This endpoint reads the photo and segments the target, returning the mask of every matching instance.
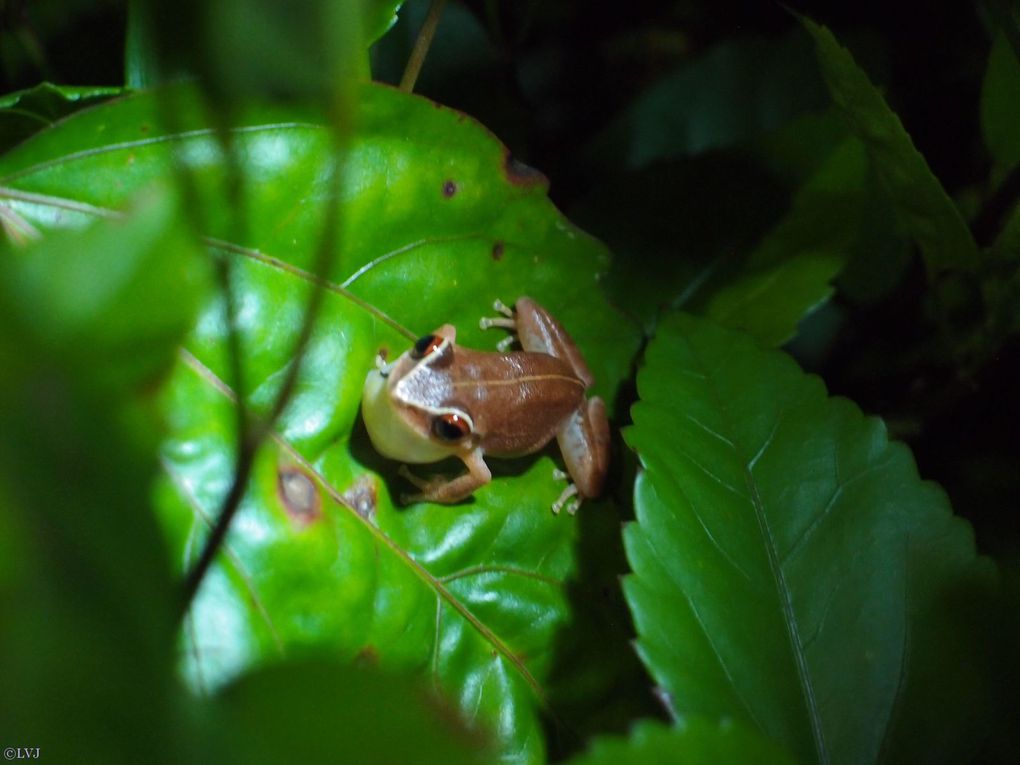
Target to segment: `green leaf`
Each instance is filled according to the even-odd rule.
[[[120,88],[104,86],[60,86],[49,83],[42,83],[30,89],[14,92],[0,98],[0,151],[5,151],[27,137],[60,119],[80,109],[97,104],[121,92]]]
[[[757,39],[728,40],[663,78],[643,93],[594,140],[587,152],[592,163],[617,168],[639,169],[656,161],[700,153],[741,143],[761,133],[778,128],[794,116],[824,106],[824,86],[819,80],[807,39],[799,31],[776,42]]]
[[[745,330],[767,345],[780,345],[792,338],[801,319],[829,298],[833,291],[832,281],[843,267],[860,232],[866,229],[863,219],[867,166],[862,147],[855,139],[846,139],[796,195],[790,211],[750,254],[738,273],[714,290],[710,288],[704,300],[704,313],[724,326]]]
[[[403,4],[403,0],[367,0],[362,11],[362,36],[366,48],[386,34],[397,21],[397,12]]]
[[[711,765],[731,763],[792,764],[792,760],[772,742],[745,726],[729,722],[720,724],[697,717],[679,721],[675,727],[669,728],[657,723],[639,722],[628,739],[605,738],[597,739],[586,754],[571,760],[569,765]]]
[[[710,316],[724,325],[747,330],[768,344],[779,345],[794,337],[800,321],[832,296],[834,278],[850,263],[849,288],[859,300],[882,294],[894,286],[904,263],[904,242],[895,230],[890,203],[872,178],[862,144],[851,136],[834,113],[800,118],[749,144],[739,158],[716,153],[657,165],[617,178],[595,190],[572,212],[617,252],[607,289],[617,305],[639,317],[651,333],[659,312],[667,305]],[[785,185],[793,192],[792,202],[787,202]]]
[[[198,686],[215,687],[248,668],[310,650],[423,673],[449,694],[472,723],[495,731],[501,756],[509,762],[540,762],[544,747],[534,708],[541,703],[557,630],[568,618],[564,585],[573,572],[577,520],[548,511],[563,486],[553,481],[549,457],[490,463],[497,478],[465,505],[396,507],[392,498],[409,487],[369,446],[358,412],[362,384],[379,348],[400,354],[415,337],[451,321],[464,344],[491,348],[499,338],[477,326],[495,298],[535,297],[561,318],[588,357],[602,395],[611,402],[636,350],[638,331],[604,304],[597,279],[609,262],[606,249],[565,220],[549,202],[544,177],[513,160],[493,135],[461,114],[386,87],[364,86],[356,131],[345,156],[338,251],[294,398],[258,457],[250,485],[223,554],[201,589],[184,633],[185,668]],[[225,202],[223,152],[186,93],[135,95],[78,116],[36,137],[0,161],[0,202],[33,227],[72,226],[123,204],[126,195],[186,162],[211,248],[232,261],[247,403],[265,412],[279,390],[310,292],[331,163],[330,133],[301,109],[264,109],[247,113],[230,138],[245,179],[238,209]],[[221,296],[207,305],[163,399],[172,430],[162,452],[165,472],[157,491],[159,510],[181,572],[195,559],[228,485],[235,455],[235,398]],[[170,135],[158,124],[159,97],[172,98],[176,132]],[[594,504],[583,512],[608,512]]]
[[[1017,59],[1017,54],[1008,41],[1004,33],[996,34],[990,53],[981,93],[981,127],[985,143],[998,166],[999,173],[1006,172],[1020,161],[1020,81],[1020,63]]]
[[[389,765],[396,763],[433,762],[458,765],[491,761],[480,756],[481,741],[468,735],[451,714],[410,680],[356,667],[344,667],[324,662],[298,661],[256,671],[227,688],[213,700],[212,708],[220,717],[220,739],[224,745],[223,761],[241,763],[325,763],[349,761],[343,753],[355,753],[358,765]]]
[[[662,163],[600,183],[571,211],[572,217],[609,244],[615,254],[606,288],[614,303],[640,319],[650,335],[660,312],[676,300],[688,299],[721,273],[731,277],[741,260],[782,213],[788,203],[788,192],[753,161],[719,153]]]
[[[173,200],[150,190],[127,219],[116,219],[79,231],[59,231],[48,237],[37,248],[10,254],[15,260],[4,280],[11,292],[9,300],[20,321],[31,330],[42,351],[58,355],[66,363],[74,363],[84,377],[101,386],[116,384],[117,388],[148,383],[171,367],[174,357],[172,339],[181,338],[190,327],[208,285],[207,264],[198,257],[198,246],[179,223],[180,212]]]
[[[959,762],[972,750],[983,713],[979,665],[969,631],[982,621],[973,611],[988,575],[988,562],[976,557],[971,529],[952,513],[942,490],[920,480],[908,449],[888,439],[881,421],[864,417],[850,401],[828,397],[820,381],[803,374],[785,354],[760,348],[750,337],[684,314],[662,322],[638,378],[639,400],[626,438],[645,466],[635,488],[636,522],[625,528],[625,542],[633,573],[623,583],[638,631],[638,652],[677,714],[732,718],[753,726],[788,749],[802,762],[922,761]]]
[[[167,198],[150,198],[123,220],[100,222],[86,231],[56,236],[17,250],[5,245],[0,252],[0,361],[0,496],[5,563],[0,568],[0,608],[6,616],[0,632],[0,715],[6,740],[38,748],[56,761],[75,761],[86,751],[103,751],[112,762],[149,761],[155,752],[168,761],[184,757],[171,666],[175,600],[165,542],[148,507],[159,433],[152,400],[153,373],[167,370],[176,346],[193,320],[206,282],[193,276],[203,265]]]
[[[842,110],[852,132],[866,145],[876,171],[891,191],[898,214],[922,253],[930,277],[934,278],[947,269],[972,269],[976,267],[978,255],[975,242],[960,213],[915,147],[899,119],[847,50],[838,43],[829,30],[804,17],[800,17],[804,26],[814,38],[817,56],[834,102]]]

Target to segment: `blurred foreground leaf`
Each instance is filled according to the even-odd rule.
[[[348,117],[343,106],[355,82],[367,76],[367,49],[372,39],[363,38],[363,22],[370,22],[372,35],[384,32],[397,3],[360,0],[221,0],[212,4],[199,0],[131,0],[125,59],[126,84],[132,89],[151,87],[187,78],[209,96],[209,108],[220,114],[229,114],[232,106],[250,101],[296,101],[341,107],[335,116]],[[364,17],[365,9],[371,9],[370,19]]]
[[[694,717],[677,723],[676,727],[668,728],[659,724],[643,722],[636,726],[628,739],[604,738],[596,739],[587,753],[570,761],[570,765],[715,765],[729,763],[759,763],[763,765],[792,765],[793,761],[772,742],[752,730],[741,725],[712,723],[702,718]]]
[[[892,761],[957,762],[972,753],[984,722],[982,663],[973,641],[989,573],[988,562],[976,557],[970,527],[952,514],[942,490],[920,480],[908,449],[888,439],[881,421],[866,418],[847,400],[828,397],[819,380],[804,375],[785,354],[761,349],[750,337],[683,314],[662,323],[638,378],[640,400],[632,410],[635,425],[625,435],[645,466],[635,489],[636,521],[625,529],[626,548],[634,573],[625,580],[625,592],[637,625],[639,653],[677,714],[732,718],[755,727],[795,753],[802,762],[869,762],[885,757]]]
[[[0,249],[0,367],[0,486],[5,544],[11,554],[0,571],[0,608],[5,616],[0,632],[0,718],[6,743],[40,747],[43,757],[72,762],[100,751],[115,761],[179,761],[184,743],[176,735],[171,666],[174,594],[165,546],[148,505],[159,432],[149,385],[168,369],[177,343],[190,325],[206,285],[199,253],[177,224],[176,207],[155,196],[124,220],[101,222],[81,233],[62,233],[25,249]]]
[[[360,765],[432,765],[469,765],[492,761],[481,755],[482,747],[466,733],[450,710],[445,710],[407,679],[355,667],[341,667],[331,662],[292,662],[249,674],[219,693],[211,705],[220,717],[223,762],[246,764],[319,763],[356,762]]]

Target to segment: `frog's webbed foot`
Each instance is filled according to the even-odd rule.
[[[576,485],[571,481],[564,489],[556,501],[552,504],[551,509],[554,514],[558,514],[565,506],[568,514],[573,515],[577,512],[581,504],[582,500]],[[553,475],[554,480],[565,480],[570,481],[569,473],[554,468]]]
[[[485,317],[481,318],[479,324],[480,328],[484,330],[494,327],[499,327],[509,330],[511,334],[499,341],[496,346],[498,351],[502,352],[506,352],[517,339],[516,335],[517,325],[516,318],[514,312],[498,299],[493,302],[493,309],[504,316],[502,317]]]

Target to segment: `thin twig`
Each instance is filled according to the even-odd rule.
[[[255,457],[259,447],[287,406],[295,389],[306,351],[313,332],[325,292],[322,284],[330,270],[337,250],[339,202],[342,182],[342,160],[345,135],[340,124],[334,124],[331,181],[323,223],[323,232],[319,239],[312,289],[292,356],[293,360],[268,415],[249,426],[246,420],[241,433],[233,480],[198,560],[187,574],[184,585],[181,616],[186,613],[204,577],[216,556],[242,500],[253,470]],[[238,405],[242,407],[242,397],[239,390]],[[231,347],[232,352],[240,352],[239,348]]]
[[[404,92],[412,92],[423,65],[437,28],[446,0],[432,0],[429,10],[420,30],[409,58],[399,86]]]

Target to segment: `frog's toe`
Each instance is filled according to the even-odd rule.
[[[563,490],[557,500],[552,504],[551,509],[554,514],[558,514],[566,506],[569,514],[573,515],[577,510],[580,504],[580,500],[577,487],[572,482]]]

